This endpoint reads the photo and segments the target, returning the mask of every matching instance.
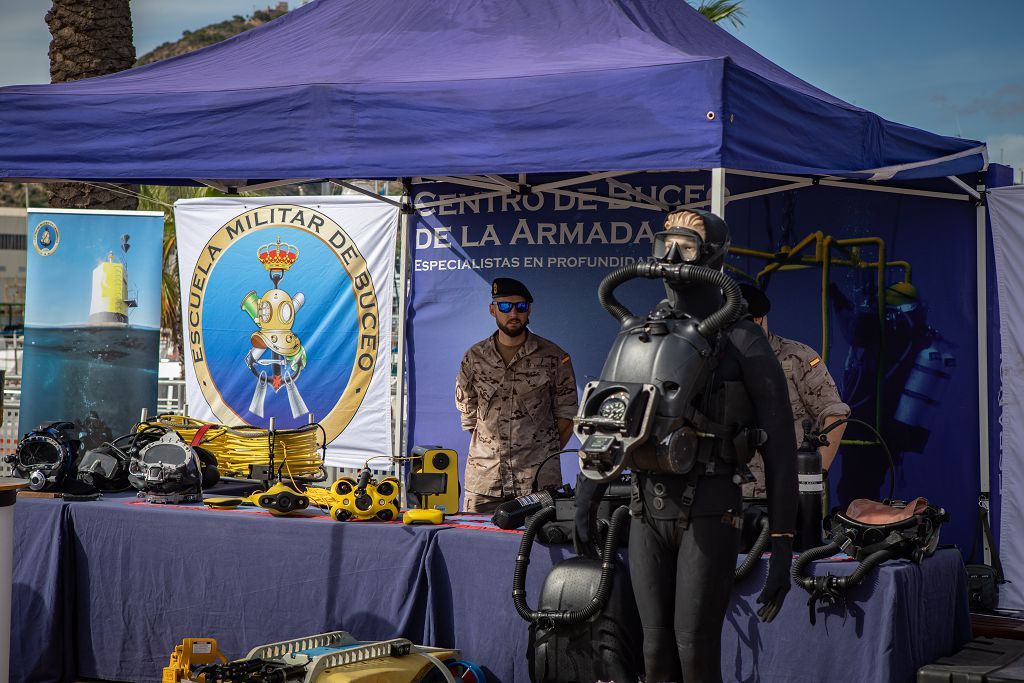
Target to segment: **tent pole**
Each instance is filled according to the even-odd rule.
[[[726,169],[719,167],[711,169],[711,213],[712,213],[724,219],[726,202],[725,193],[726,188],[725,181]]]
[[[397,339],[397,383],[395,400],[393,404],[393,455],[400,457],[404,455],[404,440],[406,435],[405,412],[405,394],[407,388],[405,374],[405,327],[409,270],[407,266],[409,261],[408,244],[409,221],[412,213],[402,209],[399,219],[398,252],[399,250],[397,283],[398,291],[397,330],[392,330]],[[411,201],[411,189],[408,179],[402,178],[402,203],[406,204]],[[401,482],[402,462],[395,460],[394,465],[394,474]],[[401,506],[406,507],[407,503],[405,486],[401,486]]]
[[[403,203],[372,191],[367,190],[359,186],[340,179],[330,179],[328,182],[335,185],[352,190],[352,191],[382,202],[390,204],[401,209],[406,208]]]
[[[977,310],[978,382],[979,420],[979,465],[981,501],[987,515],[991,514],[987,507],[990,493],[989,442],[988,347],[987,312],[987,274],[986,208],[984,202],[979,202],[977,208],[976,236]],[[993,548],[990,548],[986,537],[983,541],[984,555],[984,562],[990,565]],[[979,195],[985,195],[985,185],[979,182],[978,189]]]

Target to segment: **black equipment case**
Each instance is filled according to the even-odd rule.
[[[1024,683],[1024,641],[996,638],[975,638],[954,655],[942,658],[918,670],[916,682],[923,683]]]

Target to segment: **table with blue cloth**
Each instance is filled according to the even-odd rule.
[[[23,498],[15,508],[15,554],[11,662],[12,681],[71,681],[74,676],[121,681],[157,682],[174,646],[186,637],[213,636],[227,656],[238,659],[256,645],[332,630],[344,630],[365,641],[400,636],[422,644],[458,647],[465,658],[482,665],[490,681],[525,683],[529,678],[527,663],[528,626],[517,615],[511,599],[512,573],[521,533],[496,530],[481,517],[463,516],[444,526],[408,526],[397,523],[337,522],[324,515],[282,518],[251,508],[218,511],[196,506],[147,505],[126,493],[91,502],[69,503],[53,499]],[[970,636],[965,577],[959,552],[942,549],[920,566],[904,561],[885,563],[852,592],[846,609],[818,607],[816,626],[809,623],[806,593],[795,587],[773,624],[759,624],[754,603],[767,571],[767,561],[736,587],[723,632],[723,677],[731,681],[912,681],[915,668],[958,649]],[[570,555],[569,547],[534,545],[527,583],[529,603],[535,606],[543,579],[553,564]],[[854,562],[815,562],[814,573],[850,574]]]

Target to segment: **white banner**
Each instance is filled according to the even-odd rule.
[[[999,607],[1007,609],[1024,609],[1024,546],[1019,542],[1024,524],[1024,185],[992,189],[987,195],[992,228],[999,302],[1001,352],[1000,373],[1001,388],[1000,399],[1002,435],[1000,447],[1000,558],[1008,582],[1000,586]]]
[[[327,463],[339,466],[361,466],[369,456],[391,454],[391,412],[390,391],[392,308],[396,238],[399,216],[397,207],[366,197],[328,196],[312,197],[217,198],[179,201],[175,203],[185,347],[186,394],[191,417],[219,422],[267,427],[274,416],[277,428],[298,427],[312,418],[323,425],[328,438]]]

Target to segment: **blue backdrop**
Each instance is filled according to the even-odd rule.
[[[896,497],[924,496],[954,513],[943,538],[970,550],[978,485],[977,364],[975,277],[975,207],[970,202],[814,187],[734,202],[726,208],[735,247],[774,252],[817,231],[836,239],[880,238],[888,261],[906,261],[918,300],[892,299],[886,315],[884,351],[879,355],[876,271],[833,264],[830,274],[828,366],[845,399],[855,405],[855,415],[875,425],[877,358],[883,361],[882,428],[896,459]],[[491,278],[514,276],[528,284],[536,300],[531,316],[531,329],[561,345],[572,356],[579,389],[599,373],[617,325],[598,303],[595,289],[602,278],[616,267],[649,254],[651,234],[664,222],[660,212],[546,194],[450,206],[417,216],[412,220],[413,280],[409,317],[410,391],[410,445],[436,443],[458,450],[463,464],[468,442],[454,407],[454,379],[464,350],[495,330],[487,309]],[[773,274],[767,286],[774,303],[769,323],[774,332],[822,349],[822,269],[815,266]],[[886,495],[889,479],[885,457],[876,446],[844,446],[829,478],[835,500]],[[707,173],[665,174],[643,173],[624,180],[670,204],[705,200],[710,180]],[[923,375],[913,373],[923,351],[939,361],[943,369],[926,388],[935,403],[916,403],[908,426],[892,421],[905,390],[919,387]],[[622,287],[623,299],[634,311],[647,310],[661,298],[660,284],[636,281]],[[429,182],[412,188],[417,202],[466,193],[467,189]],[[733,255],[730,268],[755,276],[768,263],[761,258]],[[729,175],[728,192],[736,194],[764,187],[772,182]],[[877,261],[877,246],[867,243],[845,258]],[[616,190],[601,181],[576,190],[616,196]],[[886,285],[905,280],[906,266],[887,268]],[[562,470],[568,481],[574,477],[575,462],[566,454]],[[871,440],[869,432],[850,426],[847,438]]]

